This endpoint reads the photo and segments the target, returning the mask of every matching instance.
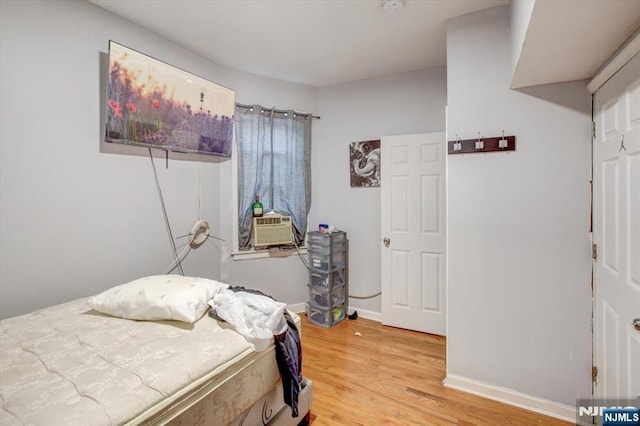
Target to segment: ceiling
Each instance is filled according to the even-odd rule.
[[[404,7],[386,9],[382,0],[120,0],[88,0],[93,3],[156,33],[218,64],[267,77],[319,87],[378,77],[430,67],[446,65],[446,21],[457,16],[507,4],[509,0],[385,0]],[[536,2],[524,46],[518,73],[526,85],[590,78],[611,54],[640,24],[640,0],[558,0]]]
[[[590,79],[615,52],[640,26],[640,0],[564,0],[562,1],[537,1],[533,9],[522,52],[513,78],[512,87],[516,88],[557,82]]]

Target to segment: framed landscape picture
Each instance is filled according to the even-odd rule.
[[[381,178],[380,173],[380,140],[352,142],[349,147],[350,177],[351,187],[379,187]]]
[[[105,140],[109,142],[157,148],[172,151],[209,154],[230,157],[232,148],[233,126],[235,106],[235,91],[206,80],[114,42],[109,42],[109,68],[107,88],[106,123]]]

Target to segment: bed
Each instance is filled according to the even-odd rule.
[[[96,311],[90,299],[85,298],[0,321],[0,425],[22,424],[109,425],[133,424],[212,425],[296,425],[307,420],[311,402],[311,382],[303,379],[298,401],[299,416],[293,418],[289,407],[284,404],[282,385],[275,357],[274,345],[259,351],[230,325],[205,315],[191,323],[173,320],[157,320],[139,321],[112,316]]]

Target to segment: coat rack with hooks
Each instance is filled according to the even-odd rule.
[[[503,136],[491,137],[482,137],[478,132],[478,137],[471,139],[467,139],[461,140],[456,134],[456,139],[448,141],[448,154],[454,154],[475,153],[484,152],[507,151],[515,151],[516,136],[505,136],[503,131]]]

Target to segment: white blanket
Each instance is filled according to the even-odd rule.
[[[225,290],[215,295],[209,303],[216,315],[229,323],[253,345],[256,351],[261,351],[267,349],[273,340],[273,335],[284,333],[287,329],[287,324],[283,314],[287,305],[274,300],[266,296],[244,291],[236,292],[229,290]]]

